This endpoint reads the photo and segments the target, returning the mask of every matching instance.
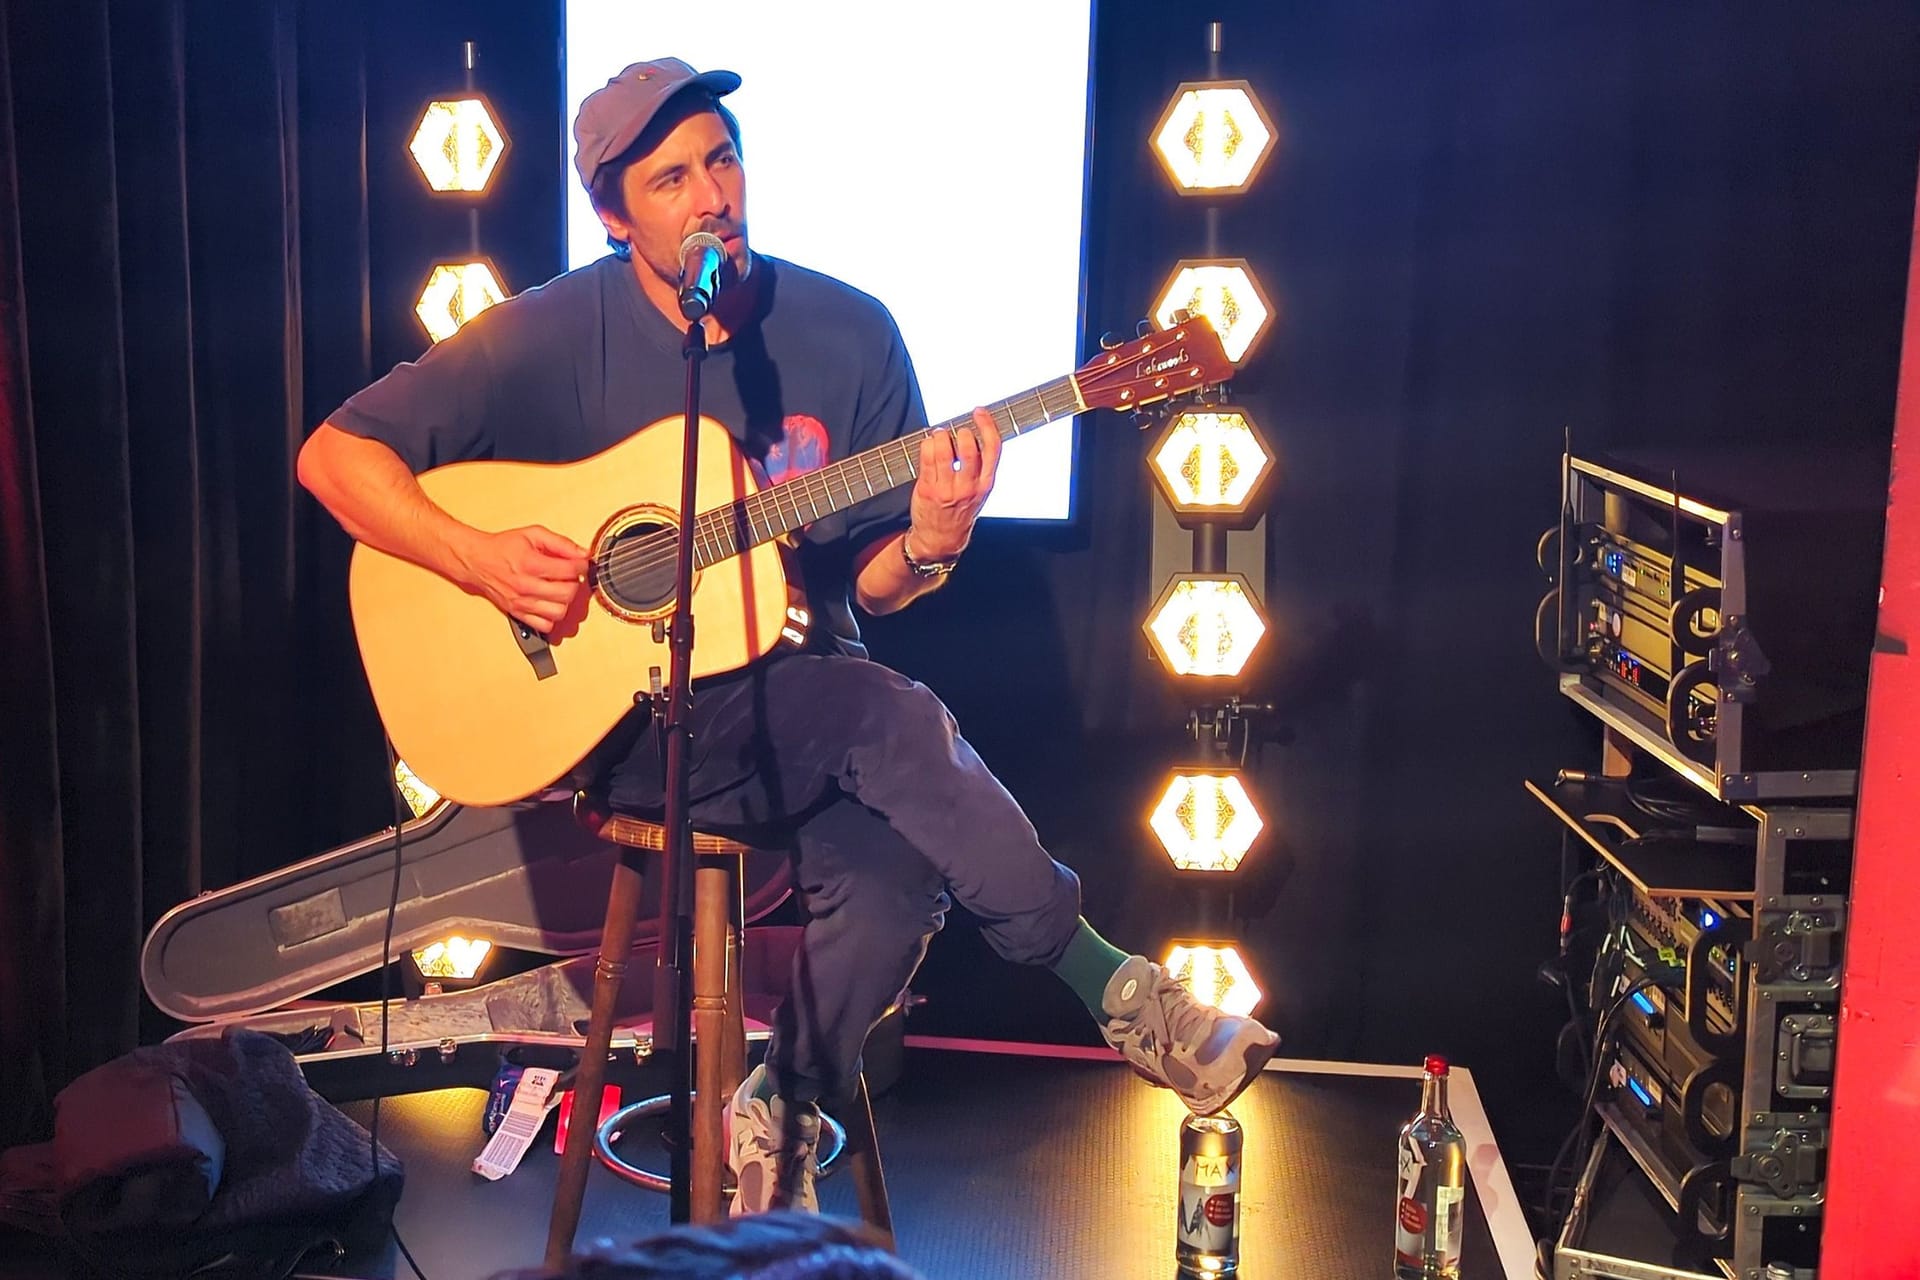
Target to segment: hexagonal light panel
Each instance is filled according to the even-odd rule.
[[[1149,455],[1150,467],[1164,496],[1177,514],[1207,516],[1245,514],[1273,466],[1274,456],[1251,419],[1242,410],[1218,405],[1207,410],[1177,413],[1168,423]]]
[[[1159,294],[1153,313],[1161,327],[1171,326],[1175,313],[1182,310],[1205,315],[1219,336],[1228,359],[1238,365],[1273,318],[1274,310],[1244,259],[1181,260]]]
[[[1269,627],[1250,585],[1242,575],[1183,573],[1172,576],[1142,626],[1157,658],[1175,675],[1214,678],[1237,678]]]
[[[1153,133],[1152,146],[1174,183],[1183,194],[1231,194],[1247,190],[1271,151],[1276,131],[1249,84],[1243,80],[1185,83],[1177,88]]]
[[[441,193],[477,194],[485,192],[510,143],[483,97],[474,96],[428,102],[410,141],[409,150],[431,189]]]
[[[465,981],[474,979],[492,949],[492,944],[486,940],[453,935],[412,951],[412,958],[422,977],[437,980],[451,979]]]
[[[484,261],[444,263],[434,267],[414,310],[435,343],[450,336],[480,312],[505,299],[507,295],[490,264]]]
[[[404,760],[396,760],[393,776],[404,800],[414,817],[420,817],[441,800],[440,794],[417,776]]]
[[[1264,821],[1237,774],[1230,771],[1193,769],[1176,771],[1168,781],[1149,818],[1149,824],[1178,870],[1231,872],[1239,866],[1264,827]]]
[[[1233,1015],[1246,1017],[1259,1003],[1264,996],[1234,945],[1221,943],[1177,941],[1170,948],[1163,966],[1171,977],[1186,986],[1198,1001]]]

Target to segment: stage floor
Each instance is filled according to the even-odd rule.
[[[901,1255],[933,1280],[1173,1277],[1179,1104],[1170,1093],[1148,1087],[1106,1051],[909,1038],[903,1078],[874,1107]],[[1246,1133],[1242,1183],[1242,1275],[1292,1280],[1346,1280],[1390,1276],[1397,1127],[1418,1108],[1418,1068],[1284,1061],[1272,1065],[1232,1108]],[[428,1280],[477,1280],[502,1269],[540,1263],[557,1167],[550,1124],[513,1176],[491,1184],[468,1171],[483,1141],[479,1123],[485,1095],[476,1089],[450,1089],[391,1098],[382,1104],[381,1137],[408,1165],[397,1226]],[[1451,1090],[1454,1114],[1468,1140],[1471,1177],[1463,1272],[1471,1280],[1532,1276],[1532,1243],[1469,1073],[1456,1067]],[[622,1182],[595,1164],[577,1237],[639,1237],[668,1227],[666,1198]],[[384,1257],[349,1259],[331,1274],[379,1280],[412,1274],[391,1246]],[[855,1217],[852,1183],[838,1176],[820,1185],[823,1210]],[[365,1124],[372,1104],[355,1102],[343,1109]]]

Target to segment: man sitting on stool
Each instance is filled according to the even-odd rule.
[[[817,1101],[850,1090],[867,1033],[914,973],[952,897],[981,919],[986,940],[1006,959],[1052,968],[1076,991],[1126,1061],[1204,1114],[1226,1107],[1270,1058],[1278,1039],[1258,1022],[1203,1006],[1149,960],[1114,949],[1079,916],[1079,880],[1044,851],[1024,813],[963,738],[943,703],[925,687],[867,658],[851,606],[891,613],[941,585],[963,551],[992,485],[1001,441],[990,414],[976,409],[970,429],[929,434],[920,447],[918,480],[806,526],[798,557],[815,624],[807,646],[696,685],[691,716],[691,818],[706,831],[781,836],[793,845],[807,919],[790,991],[775,1019],[767,1063],[747,1077],[729,1107],[736,1214],[783,1206],[813,1209]],[[775,483],[924,428],[920,391],[899,332],[883,304],[830,277],[749,250],[739,124],[720,102],[740,77],[667,59],[631,65],[586,99],[575,122],[576,166],[615,251],[482,313],[455,334],[352,397],[312,434],[299,456],[299,478],[357,539],[435,571],[545,634],[587,589],[588,553],[545,528],[478,529],[459,522],[428,500],[413,477],[424,468],[472,457],[561,463],[587,457],[684,408],[678,251],[689,234],[706,231],[725,244],[724,286],[702,323],[710,340],[703,405]],[[603,779],[610,803],[624,812],[656,815],[664,805],[658,735],[640,733]],[[825,164],[879,164],[855,119]]]

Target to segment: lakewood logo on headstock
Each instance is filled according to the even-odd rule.
[[[1144,360],[1135,365],[1135,377],[1144,379],[1156,377],[1168,371],[1190,363],[1192,357],[1183,346],[1152,359]]]

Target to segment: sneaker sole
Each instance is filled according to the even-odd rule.
[[[1243,1056],[1243,1072],[1237,1083],[1225,1094],[1209,1100],[1204,1108],[1193,1107],[1194,1114],[1204,1116],[1215,1114],[1229,1106],[1251,1083],[1261,1072],[1277,1051],[1279,1044],[1278,1037],[1266,1041],[1256,1042],[1248,1047]]]

